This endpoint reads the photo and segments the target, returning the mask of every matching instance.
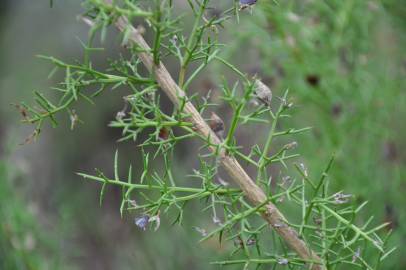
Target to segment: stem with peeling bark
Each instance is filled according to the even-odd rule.
[[[132,26],[126,17],[121,16],[115,21],[115,25],[120,31],[129,33],[129,42],[141,49],[138,55],[145,66],[155,77],[159,85],[175,106],[179,106],[187,98],[184,91],[179,87],[162,63],[155,64],[153,56],[150,53],[151,49],[144,39],[141,32]],[[300,257],[307,261],[312,262],[310,268],[314,270],[321,270],[325,268],[321,259],[304,241],[300,239],[298,234],[294,229],[287,225],[286,219],[278,209],[272,202],[268,202],[265,207],[266,210],[261,215],[284,240]],[[267,197],[263,191],[250,177],[241,166],[235,157],[228,155],[226,151],[222,149],[219,154],[221,164],[230,176],[233,181],[239,185],[244,194],[253,205],[258,206],[267,200]],[[183,111],[190,115],[188,120],[193,124],[197,132],[210,139],[212,145],[218,145],[222,142],[211,129],[191,102],[187,101],[183,106]],[[211,146],[211,151],[217,151],[216,146]],[[106,4],[112,4],[111,0],[105,0]]]

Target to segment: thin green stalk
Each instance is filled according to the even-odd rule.
[[[117,181],[113,179],[110,179],[96,176],[82,173],[76,173],[81,177],[103,183],[108,183],[108,184],[120,186],[135,189],[141,189],[147,190],[152,189],[159,190],[166,189],[171,192],[177,192],[198,193],[203,194],[205,191],[208,194],[214,193],[219,195],[237,193],[242,192],[237,189],[229,189],[221,188],[210,191],[206,191],[205,189],[193,188],[186,187],[170,186],[164,187],[155,185],[139,184],[130,183],[121,181]]]
[[[185,78],[188,65],[193,55],[194,51],[194,49],[199,41],[200,40],[195,40],[197,36],[202,34],[202,30],[199,31],[198,28],[200,27],[200,23],[202,19],[203,15],[209,1],[210,0],[203,0],[203,1],[200,5],[200,7],[198,13],[196,14],[192,30],[190,35],[188,39],[188,42],[185,49],[186,51],[184,56],[182,57],[183,61],[181,64],[179,73],[178,84],[181,89],[185,88],[184,87]]]

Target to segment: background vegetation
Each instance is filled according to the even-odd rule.
[[[88,28],[75,18],[81,12],[80,1],[57,1],[51,10],[47,1],[1,1],[0,6],[0,215],[0,269],[217,269],[206,259],[218,257],[223,252],[215,242],[197,243],[199,235],[193,228],[196,224],[212,222],[197,215],[187,215],[183,226],[170,226],[170,220],[164,220],[158,232],[142,232],[134,225],[132,216],[120,217],[120,191],[113,189],[106,193],[106,202],[99,208],[97,186],[81,180],[74,172],[92,170],[95,166],[109,173],[120,132],[106,126],[123,107],[121,96],[113,93],[100,97],[97,107],[79,106],[76,111],[85,123],[70,131],[68,114],[60,116],[63,124],[57,129],[45,128],[36,143],[20,145],[32,132],[32,127],[21,125],[19,112],[10,103],[32,99],[32,90],[48,88],[61,78],[46,80],[51,66],[33,56],[37,54],[53,55],[63,59],[78,59],[83,51],[79,40],[86,40]],[[365,1],[349,0],[309,1],[263,1],[250,13],[246,12],[239,22],[229,22],[222,38],[228,46],[223,50],[223,56],[242,68],[247,73],[260,75],[272,88],[275,96],[281,96],[288,87],[296,105],[292,126],[313,126],[312,131],[296,138],[299,145],[298,151],[312,173],[321,172],[332,153],[336,153],[336,161],[331,173],[334,187],[353,193],[358,200],[370,201],[364,217],[374,215],[378,222],[391,221],[394,232],[390,242],[400,248],[385,262],[384,269],[404,269],[406,265],[403,249],[406,240],[405,153],[406,80],[406,10],[400,1]],[[141,169],[138,149],[131,143],[118,144],[121,159],[131,161],[135,169]],[[96,61],[101,68],[106,65],[105,59],[126,53],[112,44],[117,42],[113,33]],[[183,145],[176,153],[180,176],[195,163],[190,162],[191,146]],[[204,92],[217,87],[218,83],[211,75],[226,72],[219,66],[213,68],[195,86]],[[239,141],[250,140],[252,129],[240,133]],[[265,134],[265,130],[256,132],[257,137]],[[180,13],[184,4],[179,0],[178,4]],[[224,110],[224,119],[231,113]]]

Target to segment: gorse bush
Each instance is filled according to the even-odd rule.
[[[110,177],[97,168],[96,174],[79,173],[83,178],[101,183],[100,204],[109,186],[119,187],[122,193],[121,214],[128,212],[135,214],[134,224],[142,230],[159,230],[164,214],[173,223],[181,224],[185,216],[192,215],[187,206],[193,202],[198,202],[203,212],[212,222],[212,227],[196,224],[195,230],[202,235],[201,241],[216,238],[221,246],[230,252],[225,259],[209,258],[217,265],[238,265],[245,268],[270,266],[274,269],[358,269],[378,269],[382,261],[396,249],[386,245],[389,234],[381,230],[389,224],[373,224],[372,218],[365,220],[358,216],[367,203],[357,204],[352,195],[329,188],[329,172],[335,158],[325,161],[325,168],[317,177],[310,174],[305,164],[301,163],[295,150],[296,146],[295,135],[310,131],[309,126],[291,127],[289,121],[291,110],[298,110],[286,91],[278,97],[259,76],[248,75],[220,54],[226,44],[221,44],[221,36],[230,27],[238,27],[240,16],[250,16],[258,1],[225,1],[221,3],[207,0],[195,1],[130,1],[89,0],[82,3],[86,11],[79,18],[90,27],[89,40],[84,45],[83,61],[64,61],[53,57],[39,56],[55,65],[50,75],[62,70],[66,78],[54,88],[59,99],[55,100],[38,91],[34,91],[36,104],[32,107],[23,102],[17,106],[27,123],[36,124],[36,129],[26,142],[36,139],[46,121],[56,126],[58,113],[67,113],[70,118],[70,126],[73,130],[81,121],[74,107],[80,100],[95,105],[98,96],[111,89],[117,89],[115,94],[123,96],[123,108],[114,116],[110,126],[123,131],[119,141],[134,141],[142,151],[142,174],[136,178],[130,165],[124,179],[120,170],[118,151],[113,162],[114,174]],[[114,25],[120,32],[120,42],[116,44],[128,49],[129,54],[109,61],[109,67],[103,70],[96,69],[92,63],[92,55],[101,49],[93,45],[98,32],[102,41],[106,40],[109,27]],[[174,164],[174,152],[177,146],[192,144],[191,140],[199,141],[201,147],[193,154],[200,165],[185,175],[189,182],[180,181]],[[227,71],[216,76],[217,88],[203,95],[193,87],[195,81],[204,76],[211,66]],[[237,139],[239,131],[248,129],[257,142],[252,145],[241,145]],[[178,69],[172,76],[165,67],[167,61],[177,61]],[[264,139],[256,131],[262,128],[269,129]],[[166,96],[174,104],[172,108],[164,107]],[[190,28],[184,22],[189,15],[194,18]],[[189,10],[178,16],[176,5]],[[226,109],[232,110],[231,116],[220,113]],[[318,79],[311,75],[308,80],[313,83]],[[128,92],[123,95],[118,89]]]

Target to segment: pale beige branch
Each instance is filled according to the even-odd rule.
[[[144,39],[141,32],[132,26],[126,17],[119,17],[115,22],[115,26],[122,32],[129,33],[129,41],[140,49],[138,55],[145,66],[155,77],[160,87],[175,105],[179,106],[181,101],[186,98],[185,93],[177,84],[171,76],[163,64],[155,65],[151,53],[151,49]],[[269,202],[266,205],[266,211],[261,215],[284,240],[301,258],[307,261],[311,261],[316,263],[309,263],[311,269],[318,270],[325,269],[320,258],[304,241],[300,239],[298,234],[294,229],[287,225],[286,219],[283,215],[273,203]],[[267,200],[267,197],[261,188],[257,186],[254,182],[241,166],[235,157],[228,155],[224,150],[220,152],[220,162],[230,176],[233,181],[239,185],[244,194],[253,205],[258,205]],[[190,115],[189,121],[193,124],[197,132],[207,138],[210,138],[212,144],[217,145],[221,143],[220,139],[216,136],[191,102],[186,102],[184,108],[184,112]],[[111,0],[105,0],[105,2],[111,4]],[[211,150],[216,151],[214,146]]]

